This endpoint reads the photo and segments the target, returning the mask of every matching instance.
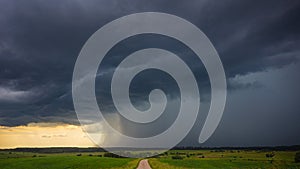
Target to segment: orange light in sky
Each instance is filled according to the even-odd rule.
[[[94,147],[95,145],[85,134],[82,130],[80,126],[58,123],[30,123],[25,126],[18,126],[12,127],[0,126],[0,148],[2,149],[6,148],[27,147]]]

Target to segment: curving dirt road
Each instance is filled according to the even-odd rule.
[[[149,164],[147,159],[144,159],[140,161],[138,166],[137,169],[151,169],[150,165]]]

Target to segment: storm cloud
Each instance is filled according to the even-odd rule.
[[[227,0],[223,1],[195,0],[185,2],[177,0],[173,1],[153,1],[139,0],[129,1],[106,0],[96,1],[92,0],[84,1],[57,0],[44,2],[33,0],[29,1],[5,0],[0,2],[0,126],[13,126],[24,125],[34,122],[47,122],[75,124],[79,124],[73,107],[71,90],[73,69],[78,55],[83,45],[92,34],[107,23],[122,16],[134,13],[150,11],[174,14],[187,20],[194,24],[202,30],[212,42],[219,54],[225,70],[229,90],[227,103],[223,118],[220,125],[211,139],[203,145],[210,146],[275,145],[300,144],[299,125],[300,116],[298,103],[300,95],[299,61],[300,57],[300,2],[296,0],[279,0],[255,2],[250,0],[242,1]],[[97,83],[108,82],[115,68],[122,58],[133,51],[148,47],[160,47],[183,55],[196,76],[204,102],[195,126],[182,144],[187,145],[197,145],[197,138],[208,109],[210,98],[209,79],[202,63],[193,58],[193,53],[180,43],[173,39],[155,35],[144,35],[130,38],[120,43],[105,61],[105,66],[99,70]],[[143,73],[150,74],[149,78],[136,78],[132,87],[133,104],[140,109],[148,108],[147,98],[150,90],[158,86],[167,90],[169,99],[176,101],[178,92],[177,86],[165,75],[155,71]],[[109,85],[96,88],[97,97],[106,102],[99,103],[107,113],[114,113],[115,109],[109,98]]]

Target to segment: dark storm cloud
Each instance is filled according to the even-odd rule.
[[[237,93],[244,90],[263,89],[266,84],[254,80],[249,82],[242,81],[237,77],[249,74],[279,68],[295,63],[299,60],[300,26],[300,2],[296,0],[255,1],[235,1],[229,0],[221,1],[197,0],[185,2],[181,1],[118,1],[114,0],[110,1],[65,1],[57,0],[44,2],[40,1],[8,1],[0,1],[0,125],[12,126],[26,124],[32,122],[61,122],[78,124],[72,101],[71,93],[72,73],[77,56],[86,40],[97,30],[102,26],[112,20],[125,15],[137,12],[153,11],[170,13],[186,19],[198,26],[209,38],[215,46],[222,60],[228,80],[229,89],[233,92]],[[209,85],[206,73],[203,69],[203,65],[190,59],[190,66],[198,75],[197,80],[205,87],[201,90],[208,91]],[[144,101],[139,104],[147,107],[146,99],[147,93],[143,92],[143,81],[135,86],[137,93],[133,91],[132,95]],[[113,73],[115,60],[108,60],[103,74],[97,74],[104,77]],[[107,95],[107,88],[98,88],[97,95],[105,99]],[[188,57],[192,55],[183,48],[174,48]],[[104,104],[108,110],[113,110],[113,105],[109,102]],[[127,48],[133,47],[142,42],[138,41],[128,44]],[[167,46],[162,40],[161,45],[171,49],[173,45]],[[126,47],[124,52],[120,49],[119,53],[126,53]]]

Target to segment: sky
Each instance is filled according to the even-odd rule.
[[[227,100],[223,117],[213,136],[203,144],[199,144],[197,140],[209,107],[210,99],[210,85],[207,73],[203,65],[186,46],[174,39],[159,35],[148,34],[133,36],[118,43],[107,55],[103,61],[103,66],[98,69],[96,83],[96,95],[99,106],[108,117],[119,117],[111,99],[109,82],[115,68],[128,54],[141,49],[152,47],[157,47],[177,53],[188,64],[195,75],[201,95],[201,107],[196,123],[190,132],[179,145],[196,146],[267,146],[300,144],[300,108],[299,104],[300,96],[300,47],[300,2],[296,0],[235,1],[197,0],[184,1],[176,0],[169,1],[125,0],[121,1],[113,0],[76,0],[31,1],[2,0],[0,6],[0,148],[16,147],[67,146],[77,147],[95,146],[86,136],[81,128],[74,109],[72,97],[72,76],[75,63],[81,49],[90,36],[100,28],[109,22],[122,16],[139,12],[162,12],[172,14],[188,20],[202,30],[210,40],[218,52],[224,67],[228,87]],[[132,82],[130,93],[133,105],[142,110],[149,108],[148,95],[152,89],[159,88],[166,92],[169,103],[167,107],[168,113],[155,123],[143,126],[142,131],[135,129],[133,124],[123,119],[111,120],[116,129],[130,136],[145,137],[160,133],[169,127],[177,116],[173,114],[178,107],[178,87],[170,76],[160,71],[148,70],[137,76]],[[91,123],[91,126],[84,126],[85,130],[97,131],[103,133],[104,140],[108,141],[113,138],[105,137],[105,131]]]

